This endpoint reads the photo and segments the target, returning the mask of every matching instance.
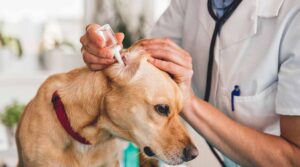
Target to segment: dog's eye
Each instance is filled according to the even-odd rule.
[[[170,112],[169,110],[169,106],[164,104],[158,104],[154,106],[155,111],[158,112],[158,113],[163,115],[164,116],[168,116]]]

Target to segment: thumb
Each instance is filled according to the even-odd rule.
[[[115,36],[118,42],[118,44],[122,44],[123,41],[125,37],[126,36],[122,33],[115,33]]]

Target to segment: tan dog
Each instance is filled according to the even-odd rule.
[[[159,158],[169,164],[179,164],[192,159],[198,155],[198,151],[192,143],[179,119],[178,114],[182,107],[182,96],[179,88],[173,80],[166,74],[147,62],[148,54],[140,49],[139,44],[136,44],[128,50],[125,67],[117,63],[102,71],[91,71],[86,68],[76,69],[67,73],[60,74],[49,77],[40,88],[36,96],[27,106],[20,121],[16,137],[17,141],[19,157],[19,167],[26,167],[113,167],[118,166],[118,152],[117,137],[131,141],[138,145],[147,155]],[[91,145],[84,144],[69,134],[58,118],[56,105],[51,100],[62,102],[69,125],[74,132]],[[52,97],[56,91],[56,98]]]

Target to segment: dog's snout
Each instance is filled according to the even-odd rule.
[[[198,155],[199,153],[197,148],[193,145],[189,145],[183,149],[183,161],[187,162],[188,161],[195,159]]]

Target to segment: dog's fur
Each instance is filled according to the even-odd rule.
[[[86,68],[75,69],[67,73],[59,74],[51,76],[43,83],[34,99],[28,104],[23,114],[18,128],[16,137],[19,156],[19,167],[39,167],[44,166],[59,167],[111,167],[118,166],[118,158],[117,154],[119,149],[116,139],[118,137],[131,141],[138,145],[141,149],[147,146],[151,148],[158,158],[170,164],[178,164],[183,162],[182,157],[182,150],[187,146],[192,144],[184,128],[180,122],[178,114],[182,107],[182,97],[179,86],[165,73],[159,70],[147,61],[148,54],[140,49],[140,44],[137,43],[127,51],[126,62],[125,67],[117,63],[102,71],[91,71]],[[67,115],[73,129],[87,139],[93,145],[85,145],[76,141],[67,133],[58,120],[51,102],[52,94],[57,91],[65,107]],[[163,116],[157,113],[154,109],[155,104],[169,104],[171,112],[168,117]]]

